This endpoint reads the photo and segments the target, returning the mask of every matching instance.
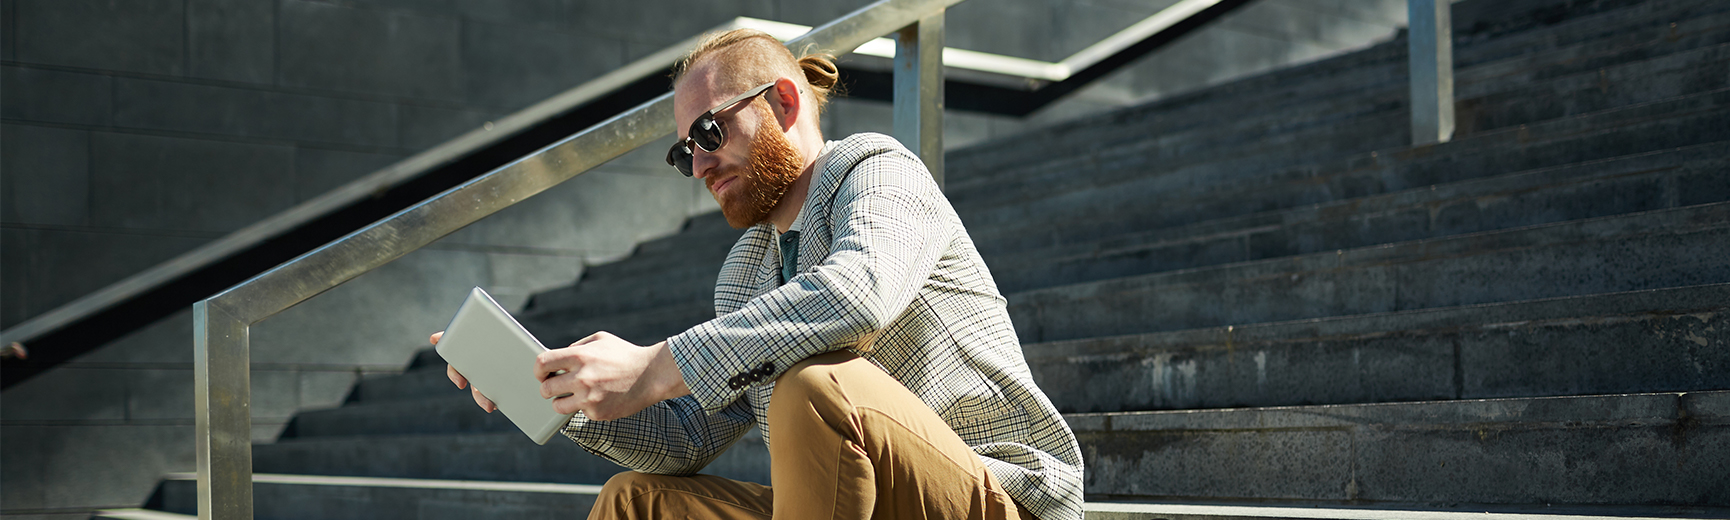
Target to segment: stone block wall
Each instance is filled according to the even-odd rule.
[[[604,2],[591,0],[0,0],[0,327],[10,327],[741,14],[814,26],[863,6],[864,0],[753,0]],[[625,256],[636,243],[673,232],[688,216],[715,208],[701,185],[676,175],[660,161],[665,141],[628,155],[255,326],[252,333],[254,440],[270,443],[296,411],[338,405],[358,377],[400,371],[429,333],[442,327],[469,286],[484,286],[513,307],[536,291],[573,282],[586,266]],[[191,320],[189,309],[0,393],[0,514],[21,518],[84,518],[94,508],[139,506],[163,472],[192,470]],[[946,120],[949,147],[969,146],[1033,126],[1213,84],[1281,65],[1351,49],[1389,36],[1404,19],[1401,1],[1263,0],[1025,121],[951,112]],[[972,0],[948,13],[949,46],[1056,61],[1176,0]],[[890,129],[888,105],[842,99],[824,118],[830,136]]]

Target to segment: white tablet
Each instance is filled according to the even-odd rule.
[[[533,373],[537,355],[547,350],[482,289],[476,286],[459,309],[436,346],[436,351],[484,395],[522,431],[538,444],[543,444],[563,427],[574,414],[560,414],[553,409],[552,400],[541,398],[540,383]]]

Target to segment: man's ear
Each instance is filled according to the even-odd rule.
[[[797,84],[789,78],[781,77],[776,83],[768,97],[783,130],[788,132],[798,120],[802,103],[802,99]]]

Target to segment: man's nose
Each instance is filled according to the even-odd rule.
[[[710,153],[702,150],[701,148],[692,146],[692,165],[693,177],[700,179],[705,178],[708,174],[719,162],[717,157]]]

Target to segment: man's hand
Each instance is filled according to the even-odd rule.
[[[478,390],[470,390],[473,397],[478,406],[488,413],[495,411],[496,407],[492,401],[481,394]],[[452,382],[460,389],[467,387],[468,383],[465,377],[460,374],[453,366],[447,365],[447,375]],[[430,341],[433,345],[437,344],[445,331],[440,331],[431,335]]]
[[[690,393],[672,355],[665,342],[645,347],[632,344],[607,332],[599,332],[574,343],[566,348],[546,351],[537,357],[535,376],[542,381],[542,397],[564,396],[554,400],[554,410],[560,413],[584,412],[591,419],[604,421],[627,417],[663,400],[679,397]]]

